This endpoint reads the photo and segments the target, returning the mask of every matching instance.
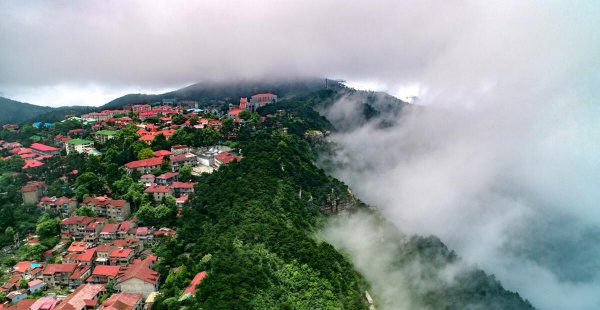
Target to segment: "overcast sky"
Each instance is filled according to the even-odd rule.
[[[516,73],[524,67],[546,65],[538,54],[560,54],[566,60],[581,57],[578,46],[594,33],[593,17],[598,15],[598,7],[580,2],[581,8],[572,8],[569,2],[544,2],[539,5],[505,1],[496,6],[484,1],[351,1],[109,1],[1,1],[0,7],[0,93],[5,96],[40,104],[58,105],[71,104],[95,105],[129,92],[159,92],[202,80],[289,76],[323,76],[347,79],[358,86],[386,90],[398,95],[447,92],[443,87],[451,87],[459,98],[467,91],[488,87],[495,83],[494,71],[511,64]],[[452,85],[455,75],[461,75],[460,84]]]

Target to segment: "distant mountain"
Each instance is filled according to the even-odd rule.
[[[248,97],[254,94],[264,92],[271,92],[276,94],[280,97],[284,96],[289,97],[323,89],[327,86],[325,79],[314,79],[302,79],[271,81],[257,81],[245,80],[226,82],[204,82],[198,83],[173,91],[161,94],[152,95],[144,94],[129,94],[118,98],[100,107],[102,109],[112,109],[119,108],[127,104],[135,104],[153,102],[168,98],[175,98],[183,100],[196,100],[202,105],[212,104],[221,102],[227,98],[234,103],[238,101],[240,97]],[[328,82],[331,87],[341,86],[341,84],[330,79]]]
[[[0,124],[13,123],[20,123],[38,115],[44,114],[53,110],[53,108],[44,106],[40,106],[21,102],[2,97],[0,97],[0,109],[3,113],[0,113]]]
[[[97,108],[93,107],[75,106],[55,107],[41,106],[17,101],[2,97],[0,97],[0,109],[3,113],[0,113],[0,125],[10,123],[17,123],[41,121],[48,122],[54,122],[64,119],[64,116],[70,114],[80,114],[90,112]]]

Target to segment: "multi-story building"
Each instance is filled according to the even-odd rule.
[[[23,204],[29,204],[34,205],[38,203],[43,196],[46,190],[46,186],[45,182],[35,181],[31,181],[21,188]]]
[[[179,171],[179,170],[183,165],[187,164],[191,166],[195,166],[197,163],[197,157],[195,154],[189,153],[184,153],[186,154],[181,154],[173,155],[169,156],[169,159],[172,169],[173,172]]]
[[[69,263],[65,264],[48,264],[42,273],[43,281],[48,285],[52,287],[61,286],[68,286],[71,276],[74,272],[77,267],[77,263]]]
[[[82,139],[72,139],[65,142],[65,147],[67,155],[68,154],[75,152],[80,154],[85,153],[93,147],[93,141]]]
[[[95,138],[98,142],[102,143],[106,143],[109,140],[114,138],[117,132],[114,130],[100,130],[95,133]]]
[[[63,196],[58,198],[56,197],[42,197],[38,204],[38,208],[42,211],[47,212],[58,215],[63,218],[70,216],[77,208],[77,200],[74,198],[68,198]]]
[[[82,205],[86,205],[92,208],[95,213],[103,217],[117,221],[121,221],[127,219],[130,215],[130,204],[125,200],[117,199],[113,199],[106,196],[100,196],[96,197],[89,197],[85,199],[82,203]]]
[[[125,165],[126,170],[130,173],[134,170],[138,170],[140,173],[145,174],[151,173],[153,171],[159,169],[163,161],[163,157],[152,157],[152,158],[141,160],[133,161],[126,164]]]

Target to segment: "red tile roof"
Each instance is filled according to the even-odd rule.
[[[158,157],[153,157],[148,159],[133,161],[124,165],[130,169],[134,169],[144,167],[154,166],[158,166],[162,164],[162,161],[163,157],[162,156]]]
[[[195,183],[193,182],[180,182],[175,181],[172,185],[173,188],[185,188],[187,189],[194,188]]]
[[[88,247],[88,243],[86,242],[81,242],[73,241],[67,250],[69,252],[81,252],[85,251]]]
[[[156,184],[152,185],[146,189],[145,188],[144,192],[149,193],[170,193],[172,189],[170,186],[154,185]]]
[[[21,168],[24,169],[33,168],[42,166],[44,163],[37,160],[25,160],[25,165]]]
[[[166,172],[168,173],[164,173],[156,177],[156,179],[168,179],[176,177],[180,173],[176,172]]]
[[[118,231],[122,231],[126,232],[133,226],[134,222],[132,221],[122,221],[119,226]]]
[[[77,266],[73,272],[73,273],[69,278],[74,280],[81,279],[91,268],[91,266],[85,265],[81,265]]]
[[[102,293],[106,291],[105,287],[100,284],[85,284],[80,286],[64,300],[54,309],[57,310],[77,310],[84,309],[86,305],[90,305],[95,306],[98,301],[92,300],[97,297]]]
[[[126,258],[130,256],[132,254],[133,250],[129,249],[115,249],[117,250],[113,250],[109,255],[110,258]]]
[[[43,152],[51,152],[60,151],[60,149],[55,147],[50,146],[39,143],[33,143],[31,146],[32,149],[37,150]]]
[[[96,253],[97,249],[96,247],[85,250],[83,253],[82,253],[78,255],[76,259],[81,262],[91,262],[93,258],[95,253]]]
[[[122,270],[119,274],[118,278],[118,282],[121,283],[130,279],[135,278],[153,284],[157,284],[159,277],[159,273],[149,268],[150,264],[151,266],[152,261],[148,259],[144,260],[137,259],[133,261],[134,262]]]
[[[123,207],[125,206],[127,202],[126,200],[118,199],[113,199],[106,196],[100,196],[96,197],[89,197],[85,199],[82,203],[85,204],[90,204],[90,203],[94,205],[99,206],[111,205],[117,207]]]
[[[195,275],[190,284],[183,293],[183,295],[189,294],[193,295],[195,294],[196,286],[200,284],[207,275],[207,271],[203,271]]]
[[[117,232],[118,226],[117,224],[106,224],[103,229],[102,228],[101,234],[113,234]]]
[[[122,266],[97,265],[94,269],[92,273],[92,275],[100,276],[115,277],[117,276]]]
[[[223,163],[223,164],[227,164],[234,161],[240,161],[241,159],[241,157],[240,157],[228,152],[225,152],[215,155],[215,159],[216,159]]]
[[[103,303],[100,309],[109,310],[129,310],[133,309],[141,302],[142,296],[141,294],[122,293],[114,294]]]
[[[13,272],[19,273],[23,273],[27,271],[29,269],[32,262],[30,261],[22,261],[18,263],[13,267]]]
[[[159,150],[154,152],[154,156],[167,156],[173,154],[168,150]]]
[[[76,217],[72,217],[66,218],[61,221],[61,225],[86,225],[96,220],[92,217],[82,216],[74,216]]]
[[[56,273],[72,273],[78,265],[75,263],[69,263],[67,264],[48,264],[44,270],[42,275],[53,275]]]

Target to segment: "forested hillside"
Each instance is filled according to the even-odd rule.
[[[176,309],[182,307],[212,309],[363,309],[369,307],[364,292],[372,289],[376,306],[378,297],[384,295],[358,273],[348,257],[323,240],[319,232],[330,217],[344,216],[358,211],[377,214],[375,210],[357,200],[346,186],[315,165],[315,150],[304,138],[307,131],[319,131],[334,130],[331,124],[313,108],[343,94],[330,90],[323,90],[279,102],[258,110],[261,115],[269,116],[264,123],[251,121],[244,124],[254,130],[241,130],[236,142],[244,157],[242,162],[231,164],[210,175],[203,175],[178,224],[178,238],[160,245],[155,251],[162,258],[156,267],[166,279],[155,305],[156,309]],[[482,271],[474,269],[458,278],[454,283],[428,290],[418,290],[420,284],[435,280],[433,274],[460,259],[446,248],[437,238],[405,237],[393,227],[392,240],[399,250],[396,264],[406,269],[417,261],[428,269],[415,269],[408,281],[412,288],[409,292],[422,309],[460,309],[489,302],[492,308],[531,309],[531,305],[514,293],[504,290],[499,282]],[[198,288],[197,295],[181,303],[178,299],[195,274],[207,270],[208,276]],[[390,229],[384,220],[381,225]]]

